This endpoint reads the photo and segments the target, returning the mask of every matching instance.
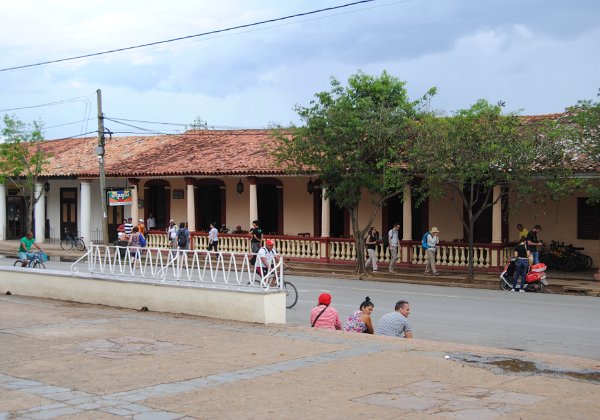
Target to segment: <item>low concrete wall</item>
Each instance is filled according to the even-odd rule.
[[[145,306],[151,311],[177,313],[240,321],[262,323],[286,323],[285,291],[264,291],[241,288],[237,290],[227,289],[220,289],[210,285],[206,287],[180,285],[154,284],[115,279],[98,278],[87,274],[72,275],[61,271],[0,267],[0,293],[5,294],[8,290],[13,294],[111,306],[124,308],[139,309]]]

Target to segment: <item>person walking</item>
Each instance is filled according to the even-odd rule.
[[[389,230],[388,235],[388,240],[390,252],[391,256],[390,255],[389,272],[391,273],[395,273],[395,264],[397,260],[398,256],[399,238],[399,233],[400,225],[399,223],[395,223],[392,229]]]
[[[218,235],[219,235],[218,231],[216,227],[216,222],[212,222],[211,224],[210,222],[210,229],[208,235],[208,249],[209,251],[213,250],[215,252],[219,251],[218,250],[218,242],[219,240]]]
[[[178,229],[174,219],[170,219],[169,224],[169,225],[166,230],[166,231],[170,245],[170,248],[175,249],[177,249],[178,244],[177,243],[177,235]]]
[[[394,312],[391,312],[383,316],[380,320],[376,329],[375,334],[378,335],[402,337],[409,339],[413,338],[412,326],[407,319],[410,313],[410,306],[408,302],[404,300],[401,300],[396,303]]]
[[[365,269],[371,264],[373,268],[373,272],[378,272],[377,259],[377,254],[376,252],[377,242],[379,239],[379,234],[374,226],[371,226],[365,238],[365,243],[367,250],[368,258],[365,264]]]
[[[534,265],[539,263],[539,247],[543,246],[543,241],[539,240],[537,235],[542,229],[541,225],[534,225],[534,228],[527,234],[526,243],[527,248],[533,258],[532,264]]]
[[[373,334],[374,330],[372,322],[371,315],[374,309],[374,305],[368,296],[364,300],[360,305],[359,310],[350,315],[347,319],[344,324],[344,330],[353,332]]]
[[[426,276],[431,275],[436,276],[440,275],[436,268],[435,264],[436,256],[437,245],[439,244],[439,236],[438,238],[439,231],[437,227],[432,227],[430,231],[425,234],[422,245],[426,252],[426,258],[425,271],[424,273]]]
[[[311,327],[317,328],[341,330],[342,327],[338,311],[331,306],[331,295],[327,293],[322,293],[318,299],[318,305],[310,311],[310,319]]]
[[[263,233],[258,220],[254,220],[252,223],[252,228],[250,229],[251,239],[251,249],[252,253],[257,254],[261,246],[263,237]]]
[[[530,252],[527,247],[526,243],[526,239],[522,238],[519,244],[515,247],[514,252],[514,256],[517,257],[515,268],[514,278],[512,287],[511,292],[515,292],[517,288],[517,283],[521,277],[521,287],[519,292],[524,292],[524,287],[526,283],[526,276],[528,271],[529,263]]]
[[[190,241],[190,233],[184,222],[180,222],[179,228],[177,232],[177,244],[179,249],[182,250],[187,250],[189,249]]]

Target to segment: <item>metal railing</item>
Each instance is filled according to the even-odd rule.
[[[271,268],[265,272],[250,264],[253,254],[234,252],[216,252],[196,250],[184,250],[157,248],[142,248],[122,246],[105,246],[92,243],[85,254],[71,265],[71,273],[77,273],[79,263],[87,260],[87,267],[90,273],[130,278],[134,280],[205,285],[245,287],[259,287],[266,291],[272,289],[284,289],[283,258],[278,261],[273,259]]]

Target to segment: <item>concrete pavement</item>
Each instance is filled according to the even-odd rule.
[[[0,303],[0,418],[47,419],[105,419],[121,417],[132,419],[309,418],[463,418],[590,419],[600,413],[600,360],[522,352],[421,340],[409,340],[360,334],[313,330],[308,327],[270,326],[220,321],[197,317],[136,311],[2,294]]]

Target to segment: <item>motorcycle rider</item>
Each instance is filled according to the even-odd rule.
[[[524,292],[524,288],[526,284],[526,276],[528,271],[529,259],[530,252],[527,248],[526,243],[526,239],[522,238],[521,237],[519,245],[516,246],[514,250],[514,256],[517,258],[515,270],[513,283],[512,287],[511,292],[515,292],[519,278],[521,276],[521,286],[519,292]]]

